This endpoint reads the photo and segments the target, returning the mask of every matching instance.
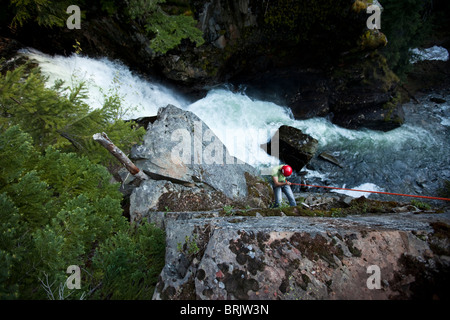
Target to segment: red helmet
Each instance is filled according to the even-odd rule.
[[[281,169],[282,174],[286,177],[290,176],[292,173],[293,172],[292,168],[288,165],[284,165]]]

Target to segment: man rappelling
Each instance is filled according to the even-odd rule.
[[[287,181],[285,177],[289,177],[293,172],[292,168],[288,165],[280,165],[273,168],[272,173],[273,187],[275,198],[275,202],[273,206],[275,208],[279,207],[282,199],[282,192],[285,194],[289,202],[290,206],[297,206],[296,201],[293,193],[290,186],[291,182]]]

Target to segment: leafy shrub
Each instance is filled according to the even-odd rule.
[[[178,46],[183,39],[188,39],[197,44],[198,46],[204,43],[201,30],[196,27],[197,22],[191,16],[185,15],[169,15],[159,6],[166,0],[153,0],[147,1],[131,0],[127,8],[128,15],[134,20],[140,21],[150,35],[154,35],[149,46],[156,52],[164,54],[169,50]]]
[[[50,27],[58,26],[60,27],[64,26],[67,18],[65,14],[68,6],[72,4],[72,0],[55,1],[45,0],[33,0],[29,1],[15,0],[11,0],[11,6],[8,8],[13,11],[14,17],[11,23],[13,27],[23,26],[27,22],[31,21],[41,26]]]

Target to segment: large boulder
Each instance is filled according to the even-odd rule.
[[[230,155],[226,147],[204,122],[191,112],[183,110],[172,105],[159,109],[157,116],[149,121],[143,143],[132,148],[130,159],[152,179],[143,182],[132,191],[130,198],[130,220],[138,220],[147,215],[149,211],[167,210],[174,211],[195,211],[222,208],[226,205],[256,206],[263,207],[267,206],[271,200],[270,187],[259,176],[258,170],[253,167]]]
[[[449,299],[447,288],[450,268],[449,214],[417,214],[407,213],[373,216],[350,216],[343,218],[303,217],[288,216],[280,217],[220,216],[218,212],[184,213],[152,215],[151,219],[164,227],[166,232],[166,264],[162,271],[153,299],[251,300],[262,299],[302,300],[323,299]]]
[[[166,180],[187,185],[193,185],[197,183],[205,184],[233,199],[247,197],[247,186],[244,173],[248,172],[257,176],[258,171],[253,167],[230,155],[225,146],[204,122],[191,112],[183,110],[172,105],[159,109],[156,121],[148,125],[143,144],[135,146],[132,150],[130,158],[135,161],[135,164],[152,178]]]
[[[318,140],[304,133],[299,129],[286,125],[282,125],[277,131],[268,143],[261,146],[268,154],[278,157],[283,162],[290,165],[294,171],[299,171],[312,159],[316,152],[318,145]],[[278,152],[278,154],[272,154],[272,151]]]

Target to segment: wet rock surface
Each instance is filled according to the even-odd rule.
[[[326,70],[318,68],[305,68],[297,66],[269,70],[252,78],[248,77],[234,81],[237,85],[240,81],[246,84],[246,94],[258,99],[271,101],[290,108],[295,119],[309,119],[315,117],[327,117],[334,123],[344,128],[353,129],[367,128],[382,131],[387,131],[400,127],[404,121],[404,113],[400,103],[399,88],[399,78],[389,69],[386,59],[378,54],[371,54],[364,57],[345,60],[337,67]]]
[[[268,154],[278,157],[281,161],[290,165],[294,171],[299,171],[312,159],[316,152],[318,145],[318,141],[314,138],[304,133],[300,130],[296,128],[284,125],[282,125],[268,143],[262,146],[266,150]],[[272,150],[276,150],[279,153],[276,155],[271,152]]]
[[[415,96],[419,102],[411,101],[402,105],[405,116],[405,122],[402,127],[366,141],[363,137],[366,132],[360,131],[356,139],[349,139],[345,146],[337,139],[326,145],[319,145],[315,156],[311,159],[306,168],[321,173],[322,177],[306,176],[307,184],[352,188],[357,188],[363,183],[373,183],[383,191],[415,195],[439,196],[444,181],[450,179],[450,156],[449,149],[446,145],[450,131],[448,120],[450,110],[448,102],[440,104],[430,101],[431,97],[449,101],[450,91],[446,89]],[[342,167],[319,158],[323,152],[332,155]],[[381,199],[392,199],[402,201],[401,198],[373,194],[370,198]],[[300,182],[298,178],[291,182]],[[341,140],[348,139],[342,135]]]

